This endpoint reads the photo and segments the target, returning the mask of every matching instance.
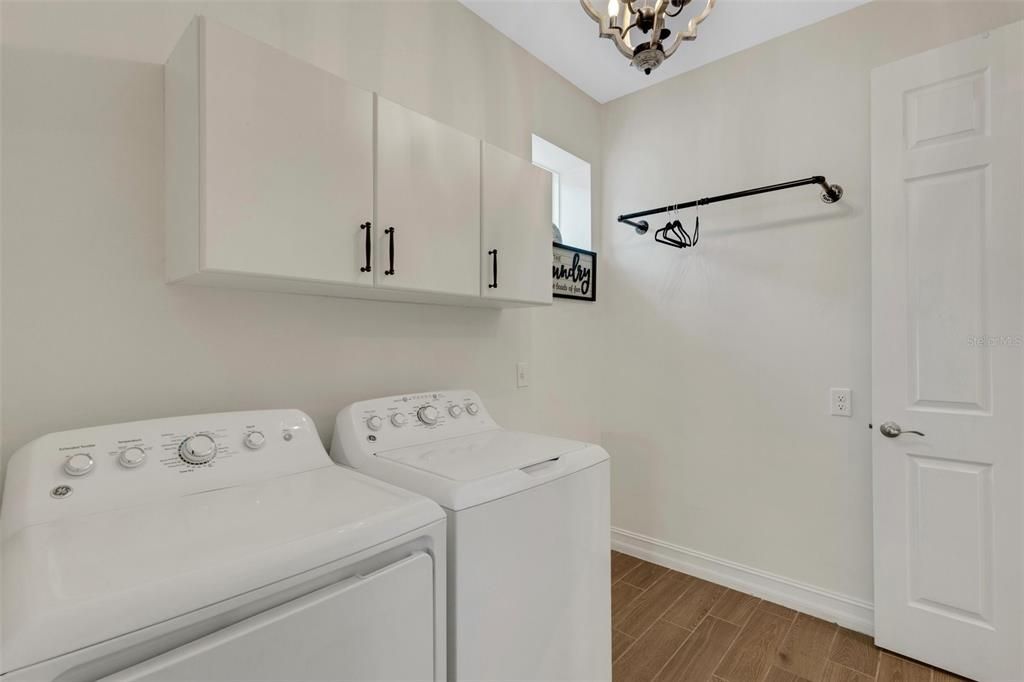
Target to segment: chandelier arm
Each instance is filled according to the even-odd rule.
[[[588,16],[599,24],[603,26],[603,19],[599,13],[594,8],[589,0],[580,0],[580,5]]]
[[[599,37],[610,39],[616,46],[622,55],[628,58],[632,58],[632,50],[623,40],[623,31],[613,27],[594,9],[589,0],[580,0],[580,3],[587,15],[597,22],[599,27]]]
[[[689,20],[685,39],[692,40],[697,37],[697,26],[701,23],[708,17],[715,5],[716,0],[707,0],[707,4],[700,13]]]
[[[671,56],[683,41],[689,41],[697,39],[697,26],[706,19],[714,7],[716,0],[707,0],[707,4],[701,13],[690,19],[686,31],[678,31],[673,42],[665,51],[666,58]]]
[[[657,12],[654,17],[651,33],[650,43],[652,46],[659,43],[662,29],[665,27],[665,18],[663,13]]]
[[[708,0],[706,5],[699,15],[690,19],[689,24],[689,30],[696,31],[696,26],[703,22],[711,12],[716,4],[716,0]]]
[[[666,59],[672,56],[679,46],[684,40],[684,36],[682,32],[677,32],[675,36],[670,45],[664,48]]]
[[[623,43],[628,52],[629,53],[624,52],[623,54],[631,59],[633,56],[633,46],[630,37],[630,32],[632,29],[637,27],[637,22],[633,22],[624,29],[622,33]]]
[[[616,33],[614,36],[608,36],[612,39],[620,53],[625,57],[632,59],[633,55],[633,51],[628,41],[628,34],[625,35]]]

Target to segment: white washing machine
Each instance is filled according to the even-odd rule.
[[[330,455],[338,462],[436,500],[448,514],[448,610],[449,680],[607,680],[611,677],[609,467],[607,454],[601,447],[580,442],[506,430],[494,423],[476,393],[461,390],[390,397],[355,403],[339,413]]]
[[[226,413],[138,422],[50,434],[23,447],[9,460],[2,511],[2,680],[17,680],[439,680],[445,678],[444,513],[433,501],[332,464],[309,417],[296,410]]]

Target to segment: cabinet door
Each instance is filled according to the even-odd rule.
[[[360,225],[372,220],[373,172],[373,94],[353,87],[337,77],[212,21],[201,20],[202,39],[201,66],[203,80],[201,90],[203,225],[200,269],[372,286],[372,273],[359,270],[365,266],[365,232]]]
[[[480,295],[480,143],[477,139],[382,98],[377,98],[377,208],[375,281],[378,287],[474,296]]]
[[[525,303],[551,304],[552,299],[551,275],[552,255],[552,181],[550,173],[525,160],[485,143],[483,147],[482,211],[483,219],[481,252],[483,276],[481,292],[483,297]]]

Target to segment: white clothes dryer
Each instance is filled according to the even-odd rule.
[[[215,414],[128,423],[49,434],[21,448],[9,461],[2,510],[2,679],[7,682],[26,680],[441,680],[445,678],[445,534],[443,510],[428,499],[332,464],[310,419],[300,411],[282,410]]]

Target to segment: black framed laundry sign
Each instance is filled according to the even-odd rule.
[[[553,297],[560,298],[590,301],[596,301],[596,281],[597,253],[590,251],[568,246],[554,242],[553,247],[553,264],[552,275]]]

